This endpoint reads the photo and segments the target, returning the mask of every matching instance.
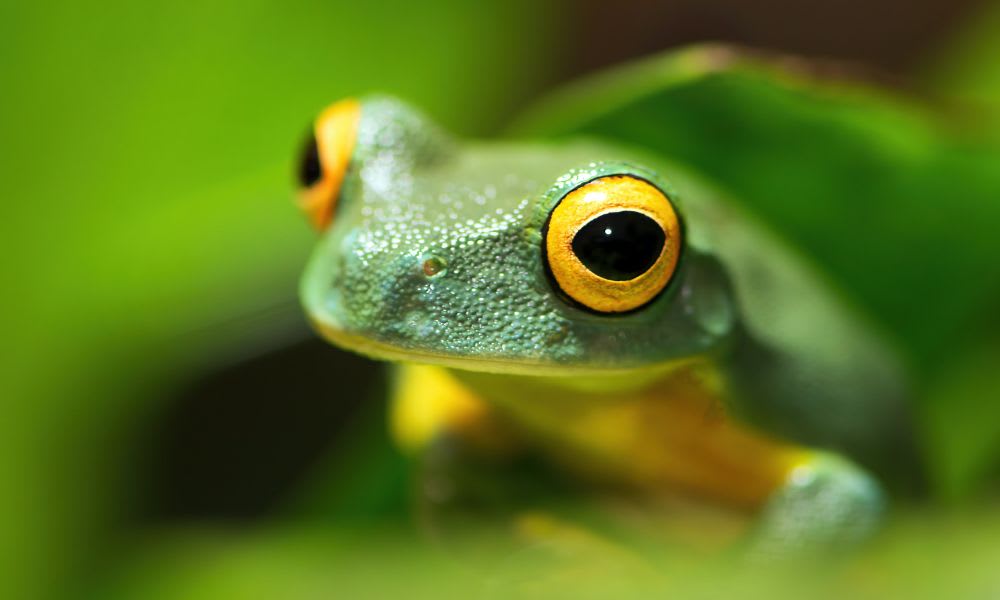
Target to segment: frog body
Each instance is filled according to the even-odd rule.
[[[614,494],[646,499],[676,495],[752,517],[747,544],[764,554],[858,542],[874,532],[886,508],[886,489],[912,487],[920,472],[907,409],[907,386],[899,362],[870,326],[805,260],[697,175],[663,157],[596,140],[537,142],[466,142],[452,138],[411,107],[390,98],[374,97],[335,104],[318,118],[303,164],[302,206],[324,234],[303,277],[302,299],[315,328],[333,343],[375,358],[405,363],[397,378],[394,427],[401,444],[426,465],[428,505],[446,514],[463,494],[462,469],[518,487],[522,482],[507,467],[526,455],[540,460],[550,475],[573,483],[572,489],[614,490]]]

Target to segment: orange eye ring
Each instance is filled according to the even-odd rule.
[[[681,225],[675,209],[665,194],[647,181],[627,175],[610,175],[593,180],[567,193],[550,214],[545,235],[545,257],[553,278],[562,292],[581,305],[600,313],[619,313],[634,310],[648,303],[666,287],[675,272],[681,249]]]
[[[304,177],[304,187],[299,191],[298,204],[316,229],[323,230],[331,223],[342,184],[354,150],[361,113],[361,103],[354,99],[345,99],[326,108],[316,120],[304,160],[303,172],[310,174]]]

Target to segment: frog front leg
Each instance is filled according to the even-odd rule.
[[[657,476],[668,487],[683,489],[706,500],[749,510],[752,520],[736,549],[751,560],[783,559],[850,548],[866,540],[877,531],[886,509],[886,496],[875,478],[853,462],[833,452],[805,447],[779,440],[752,428],[723,417],[684,422],[680,410],[673,416],[685,435],[676,435],[667,445],[665,454],[685,458],[668,464]]]
[[[438,367],[403,365],[396,379],[393,418],[395,437],[414,458],[417,465],[415,484],[419,517],[424,529],[448,548],[464,551],[499,552],[518,562],[534,562],[536,566],[558,564],[560,557],[573,557],[574,563],[592,563],[596,574],[611,568],[628,571],[643,570],[638,557],[602,534],[587,518],[593,516],[582,501],[580,486],[521,443],[518,435],[480,399]]]
[[[770,496],[761,510],[758,522],[748,542],[747,550],[751,559],[781,559],[826,549],[840,549],[853,546],[869,538],[878,528],[885,512],[886,498],[882,488],[872,476],[846,459],[833,453],[817,451],[789,470],[784,483]]]
[[[455,546],[458,538],[471,534],[500,533],[492,537],[497,540],[512,540],[520,517],[526,511],[538,511],[555,483],[551,473],[542,472],[544,467],[521,448],[517,435],[503,424],[483,401],[439,367],[403,364],[397,371],[392,420],[393,435],[405,452],[412,456],[416,467],[414,481],[417,506],[422,525],[435,538],[447,538],[448,545]]]
[[[724,505],[746,509],[754,517],[738,548],[752,559],[796,557],[802,554],[844,549],[864,541],[876,531],[885,511],[886,497],[878,481],[863,468],[837,453],[791,442],[735,420],[721,411],[711,411],[714,401],[697,395],[699,377],[682,378],[668,390],[668,395],[655,405],[660,411],[646,410],[648,428],[661,434],[659,455],[678,459],[661,461],[659,469],[652,470],[654,479],[663,484]]]
[[[539,596],[564,595],[570,590],[584,594],[595,586],[621,581],[642,581],[657,587],[662,584],[662,573],[634,548],[604,534],[596,523],[580,490],[530,453],[506,457],[485,455],[454,431],[444,431],[419,452],[417,482],[418,517],[424,530],[447,553],[456,556],[467,566],[482,570],[483,583],[494,595],[486,594],[489,598],[523,594]]]

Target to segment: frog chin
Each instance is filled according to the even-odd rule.
[[[340,348],[382,361],[424,364],[466,371],[514,375],[577,378],[584,375],[603,376],[621,375],[626,377],[650,371],[649,365],[630,367],[613,367],[576,364],[548,363],[504,357],[500,358],[451,355],[428,350],[411,348],[382,341],[357,333],[352,332],[320,318],[312,317],[311,322],[314,328],[326,339]]]

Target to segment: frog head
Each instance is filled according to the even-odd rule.
[[[378,97],[335,103],[317,118],[300,164],[300,205],[322,236],[303,277],[301,298],[316,329],[337,345],[381,359],[428,363],[469,370],[526,374],[566,374],[633,370],[709,352],[729,334],[728,319],[705,320],[703,304],[726,305],[729,293],[717,262],[706,252],[693,246],[681,196],[655,167],[636,160],[628,151],[592,142],[530,143],[457,141],[415,110],[394,99]]]

